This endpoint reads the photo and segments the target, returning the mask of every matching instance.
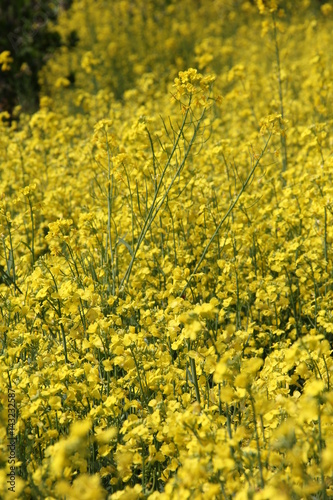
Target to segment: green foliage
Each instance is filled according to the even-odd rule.
[[[15,394],[17,451],[16,497],[76,500],[182,499],[205,500],[288,500],[333,498],[333,224],[333,169],[332,32],[333,5],[314,1],[238,0],[75,0],[68,11],[62,9],[49,30],[65,41],[39,72],[40,108],[32,114],[22,112],[8,124],[8,113],[0,113],[0,498],[13,499],[6,482],[9,471],[7,440],[10,398]],[[0,69],[5,76],[15,64],[15,53],[0,52]]]
[[[52,2],[45,0],[18,0],[14,2],[3,2],[0,6],[0,46],[2,51],[9,50],[14,61],[9,71],[0,72],[0,110],[11,113],[18,104],[25,112],[32,112],[37,109],[39,102],[39,94],[38,72],[51,56],[55,49],[61,45],[62,41],[58,33],[49,31],[48,22],[56,20],[59,10],[70,6],[71,1],[61,2]]]

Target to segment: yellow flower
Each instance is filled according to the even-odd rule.
[[[251,385],[251,381],[247,373],[241,373],[237,375],[235,379],[235,386],[241,388],[246,388]]]
[[[177,93],[175,98],[179,100],[183,95],[190,97],[196,97],[196,103],[199,105],[206,106],[207,102],[204,94],[208,92],[212,84],[215,80],[215,76],[211,75],[203,76],[202,74],[198,73],[197,69],[190,68],[186,71],[180,71],[178,77],[174,81],[174,87],[176,87]]]
[[[328,16],[332,14],[333,10],[333,6],[329,3],[324,3],[326,4],[321,5],[320,9],[324,16]]]
[[[106,494],[105,490],[102,488],[100,478],[96,475],[80,474],[73,482],[70,491],[68,491],[66,497],[69,500],[75,500],[79,499],[84,500],[103,500]]]
[[[315,397],[320,395],[323,391],[325,388],[325,382],[322,380],[312,380],[308,382],[307,383],[304,389],[304,395]]]
[[[268,11],[270,13],[276,12],[278,8],[278,4],[277,0],[257,0],[257,6],[259,10],[260,14],[264,14]]]
[[[92,423],[90,419],[74,422],[71,426],[70,431],[70,436],[73,437],[78,437],[80,438],[86,436],[89,431],[91,428]]]
[[[94,57],[92,51],[87,51],[83,56],[81,62],[81,68],[88,74],[92,73],[92,70],[94,66],[98,64],[98,59]]]
[[[10,70],[10,66],[11,64],[14,60],[11,56],[10,51],[7,51],[7,50],[0,53],[0,59],[1,71],[8,71]]]
[[[126,486],[124,490],[123,491],[119,491],[115,493],[110,496],[110,500],[138,500],[144,497],[141,491],[141,486],[139,485],[135,485],[134,487]]]
[[[70,82],[67,78],[61,77],[59,77],[55,82],[55,88],[69,87],[70,86]]]

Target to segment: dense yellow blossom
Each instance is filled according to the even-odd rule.
[[[51,27],[67,40],[40,71],[40,109],[31,116],[23,113],[10,121],[8,113],[0,113],[0,423],[0,498],[133,499],[296,499],[333,497],[333,360],[333,263],[332,16],[331,3],[278,1],[164,0],[132,1],[74,0],[70,9],[60,11],[59,22]],[[11,390],[15,391],[16,419],[16,497],[8,489],[6,476],[10,471],[6,438]],[[1,70],[7,71],[16,54],[0,53]],[[73,49],[68,41],[76,34],[78,41]]]

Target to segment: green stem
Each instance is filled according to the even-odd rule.
[[[107,232],[108,236],[109,248],[111,260],[112,287],[112,294],[115,295],[115,284],[114,261],[114,256],[112,247],[111,232],[111,228],[112,206],[113,182],[113,175],[111,175],[112,160],[106,132],[107,155],[108,157],[108,187],[107,191],[108,209],[108,215]]]
[[[327,240],[327,208],[325,205],[324,210],[324,250],[325,268],[325,272],[327,276],[328,263]],[[325,288],[325,297],[327,294],[327,278],[324,279],[326,279]]]
[[[321,418],[320,403],[318,400],[318,444],[320,460],[321,479],[322,487],[322,496],[323,500],[327,500],[328,499],[326,491],[325,480],[325,478],[322,465],[322,454],[323,444],[322,439]]]
[[[32,265],[33,267],[35,262],[34,243],[34,235],[35,237],[34,230],[34,216],[33,212],[32,203],[30,198],[28,195],[28,201],[30,210],[31,226],[32,233],[31,240],[31,247],[32,261]]]
[[[131,353],[135,364],[138,376],[138,379],[141,392],[143,400],[146,401],[146,394],[143,388],[140,372],[139,366],[135,355],[134,352],[134,350],[132,346],[130,346]]]
[[[185,112],[184,118],[174,143],[172,150],[161,175],[159,182],[155,191],[152,203],[138,239],[132,258],[123,278],[121,282],[120,290],[123,291],[129,280],[135,259],[136,259],[137,253],[158,212],[165,201],[176,179],[180,174],[185,164],[194,142],[199,128],[205,113],[205,108],[203,111],[195,127],[192,138],[188,146],[183,159],[176,171],[176,172],[164,194],[160,202],[157,203],[157,199],[163,183],[164,178],[173,157],[177,149],[180,140],[183,136],[183,132],[190,109],[191,99],[190,99],[189,104]]]
[[[285,172],[287,167],[287,152],[285,131],[283,122],[284,118],[284,108],[282,86],[281,70],[280,57],[280,53],[277,36],[277,28],[276,21],[274,13],[272,15],[274,31],[274,37],[275,47],[277,66],[278,88],[279,92],[280,108],[281,119],[280,124],[281,133],[280,136],[282,152],[282,172]]]
[[[201,401],[199,388],[198,381],[197,377],[196,370],[195,360],[192,358],[190,358],[190,362],[192,378],[192,382],[194,386],[195,390],[196,398],[199,404],[201,404]],[[189,339],[188,341],[188,350],[192,349],[191,348],[191,344]]]
[[[252,168],[247,178],[237,196],[235,200],[231,204],[227,212],[218,225],[215,231],[206,246],[193,272],[190,276],[186,284],[182,290],[179,294],[179,297],[183,295],[188,287],[192,279],[195,275],[204,259],[207,253],[210,246],[219,232],[222,226],[228,217],[235,207],[250,181],[266,150],[271,137],[271,134],[270,134],[259,157]]]
[[[258,431],[257,423],[256,418],[256,413],[255,409],[254,400],[250,389],[248,389],[249,394],[250,398],[253,415],[255,434],[257,450],[258,458],[258,462],[260,478],[260,484],[261,488],[264,488],[263,469],[262,465],[260,447]]]

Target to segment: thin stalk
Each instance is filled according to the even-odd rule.
[[[154,194],[153,200],[141,231],[129,265],[121,282],[120,289],[122,292],[129,280],[134,263],[139,249],[156,216],[167,197],[176,179],[180,174],[188,157],[196,137],[199,128],[205,113],[205,108],[203,111],[195,127],[191,141],[189,143],[183,159],[176,171],[176,172],[164,194],[160,202],[157,203],[157,199],[163,183],[164,178],[173,157],[178,147],[179,142],[182,136],[188,115],[190,111],[191,98],[189,104],[185,112],[181,126],[176,138],[171,152],[162,172],[161,176]]]
[[[328,248],[327,239],[327,208],[325,205],[324,210],[324,250],[325,268],[325,272],[327,276],[328,261],[328,257],[327,246]],[[327,294],[327,282],[326,280],[325,287],[325,297]]]
[[[67,350],[66,337],[64,327],[61,322],[60,324],[63,344],[64,352],[65,363],[68,364],[68,355]],[[58,301],[59,305],[59,317],[61,317],[60,302],[61,301]]]
[[[260,447],[258,430],[256,418],[256,413],[255,409],[254,400],[250,389],[249,388],[249,393],[251,404],[253,415],[255,434],[256,443],[257,449],[258,461],[260,480],[260,484],[261,488],[264,488],[263,470],[262,465]]]
[[[200,395],[197,377],[196,370],[195,360],[192,358],[190,358],[190,362],[192,377],[192,381],[194,385],[195,390],[196,398],[199,404],[201,403]]]
[[[15,263],[14,258],[13,245],[11,229],[11,222],[7,220],[7,224],[9,237],[10,247],[9,259],[7,260],[7,264],[8,272],[11,270],[8,268],[9,260],[10,259],[12,263],[13,275],[13,282],[15,285],[16,281]]]
[[[322,437],[321,418],[320,403],[318,400],[318,444],[320,460],[321,481],[322,485],[322,496],[323,500],[327,500],[328,499],[326,491],[325,480],[325,478],[322,464],[322,460],[323,442]]]
[[[226,402],[226,406],[227,424],[227,429],[229,438],[232,439],[232,433],[231,422],[229,408],[228,404]]]
[[[323,353],[322,358],[325,366],[327,378],[327,390],[330,391],[330,377],[328,368],[326,360],[324,355]]]
[[[111,226],[112,208],[113,180],[113,176],[111,173],[112,160],[107,138],[107,132],[106,134],[107,153],[108,161],[108,185],[107,192],[108,212],[107,235],[109,244],[109,248],[111,260],[112,282],[112,294],[115,295],[115,285],[114,264],[114,256],[112,247],[111,232]]]
[[[144,390],[141,378],[139,366],[135,355],[134,352],[134,350],[132,346],[130,346],[131,353],[135,364],[138,376],[138,380],[142,396],[143,400],[146,401],[147,401],[146,395],[146,391],[144,391]],[[146,385],[147,389],[149,388]]]
[[[66,335],[64,327],[61,321],[60,322],[61,336],[63,344],[64,352],[65,363],[68,364],[68,355],[67,350]],[[52,306],[58,316],[59,319],[63,318],[62,317],[61,303],[59,299],[57,299],[57,307],[53,304],[52,303],[48,297],[47,299],[48,303]],[[51,270],[45,265],[45,266],[52,278],[53,282],[54,283],[56,292],[58,293],[58,288],[56,280]]]
[[[145,464],[144,449],[144,445],[142,442],[142,490],[145,491],[146,483],[146,475]]]
[[[265,152],[271,137],[271,134],[270,134],[259,157],[252,168],[247,178],[237,196],[230,206],[224,217],[221,220],[206,246],[193,272],[190,276],[185,286],[179,295],[183,295],[188,287],[192,279],[197,272],[207,253],[210,246],[219,232],[222,226],[226,220],[232,212],[246,188],[250,181]]]
[[[287,152],[286,139],[284,127],[283,123],[284,117],[284,108],[282,86],[281,70],[280,57],[280,53],[277,36],[277,28],[276,21],[274,13],[272,15],[274,31],[274,38],[277,66],[278,88],[279,92],[280,108],[281,119],[280,124],[281,133],[280,136],[282,152],[282,172],[285,172],[287,167]]]
[[[32,235],[31,238],[31,246],[32,262],[32,266],[34,266],[35,261],[34,242],[35,237],[34,228],[34,217],[31,199],[30,200],[30,196],[28,196],[28,201],[30,210],[31,226]]]

